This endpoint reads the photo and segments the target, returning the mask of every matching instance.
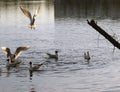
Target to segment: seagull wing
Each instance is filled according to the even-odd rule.
[[[15,52],[15,59],[17,59],[17,57],[23,52],[21,51],[25,51],[29,49],[31,47],[27,46],[20,46],[22,47],[18,47]]]
[[[39,13],[40,9],[40,5],[36,10],[34,16],[36,17]]]
[[[30,19],[30,22],[32,22],[32,16],[30,12],[26,9],[24,7],[20,6],[20,8],[25,15]]]
[[[11,54],[11,52],[9,48],[5,47],[1,47],[3,52],[7,54],[7,56],[8,58]]]

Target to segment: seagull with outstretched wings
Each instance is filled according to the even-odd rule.
[[[32,16],[30,12],[25,8],[21,6],[20,7],[20,8],[24,14],[25,15],[30,19],[30,23],[29,27],[32,29],[36,29],[34,28],[36,27],[34,23],[35,23],[35,17],[39,14],[40,8],[40,6],[36,9],[35,14]]]
[[[16,53],[12,54],[10,48],[6,47],[1,47],[3,52],[5,52],[7,54],[7,58],[9,58],[6,60],[10,62],[8,63],[16,63],[16,60],[20,54],[24,51],[28,50],[30,47],[31,46],[20,46],[22,47],[18,47],[15,52]]]

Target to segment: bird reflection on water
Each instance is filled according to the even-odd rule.
[[[30,79],[31,81],[33,76],[33,71],[29,71]]]

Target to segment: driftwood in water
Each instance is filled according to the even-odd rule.
[[[88,24],[91,26],[102,35],[110,42],[116,47],[119,49],[120,49],[120,43],[117,41],[110,35],[100,27],[99,27],[95,21],[94,20],[88,21],[87,19]]]

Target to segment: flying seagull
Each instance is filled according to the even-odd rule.
[[[30,19],[30,23],[29,27],[32,29],[35,29],[36,25],[34,24],[35,22],[35,17],[39,14],[40,8],[40,6],[36,9],[35,14],[32,16],[30,12],[25,8],[21,6],[20,7],[20,8],[25,15]]]

